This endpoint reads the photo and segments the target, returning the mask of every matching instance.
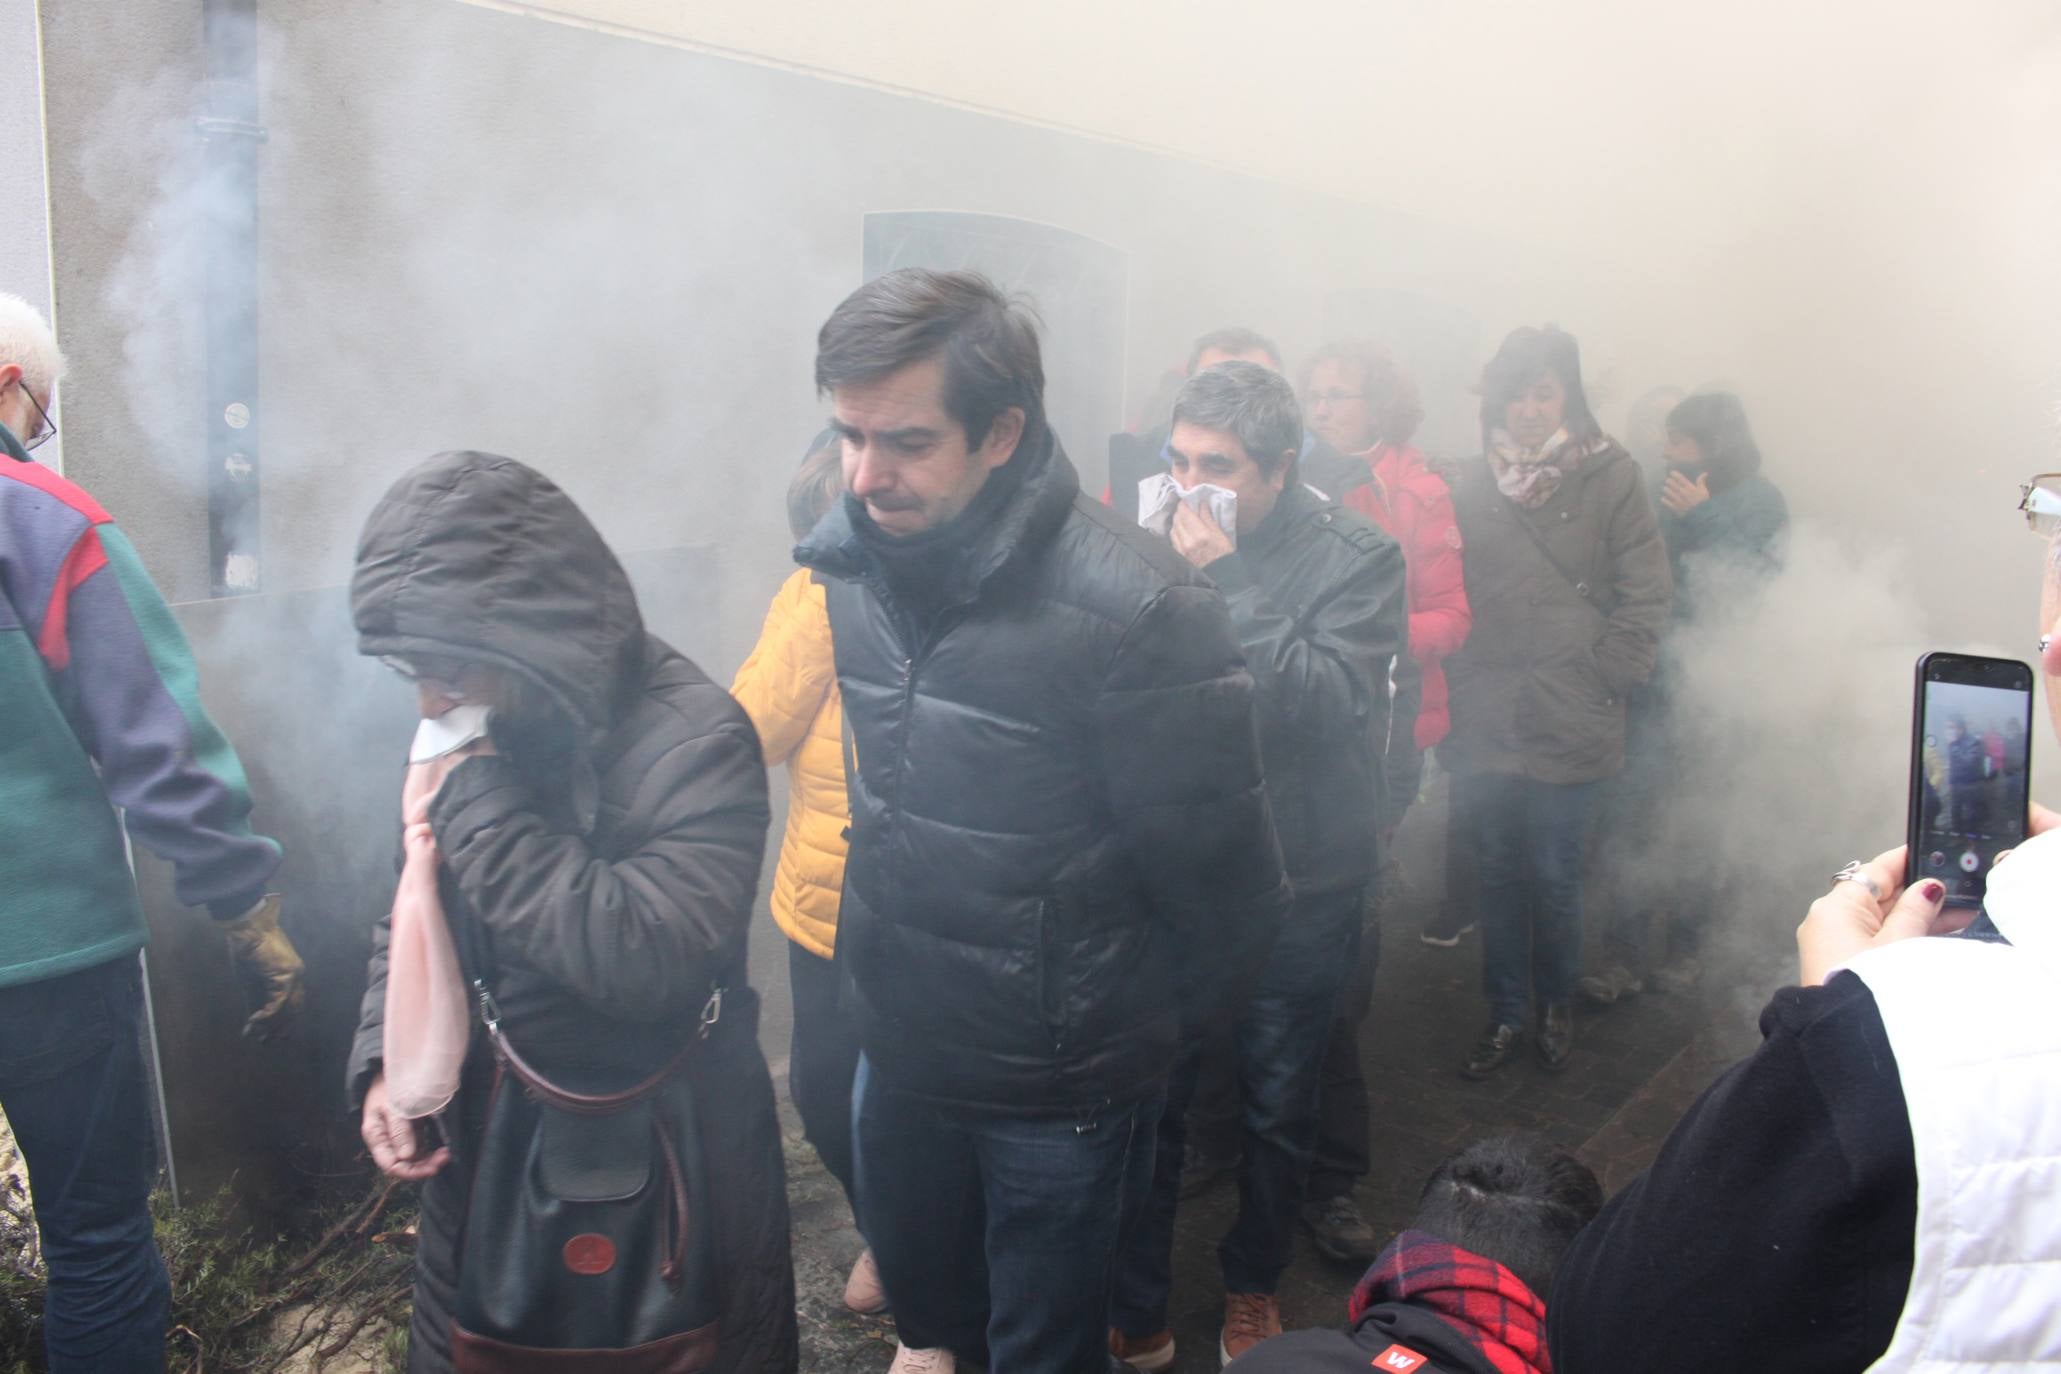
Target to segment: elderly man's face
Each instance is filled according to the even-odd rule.
[[[48,400],[44,396],[31,397],[27,384],[23,380],[19,365],[9,364],[0,368],[0,422],[25,446],[32,444],[39,438],[44,427],[43,413],[47,410]]]

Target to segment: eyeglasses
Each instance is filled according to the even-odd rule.
[[[2021,499],[2017,508],[2025,513],[2028,527],[2040,537],[2049,537],[2061,531],[2061,473],[2039,475],[2021,485]]]
[[[39,418],[41,427],[34,436],[25,440],[22,445],[26,451],[33,452],[56,435],[57,429],[47,412],[26,383],[17,379],[16,384],[20,388]]]
[[[1349,401],[1365,399],[1366,392],[1348,392],[1331,390],[1312,394],[1307,397],[1308,404],[1313,407],[1319,404],[1337,404]]]

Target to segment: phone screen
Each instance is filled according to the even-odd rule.
[[[1910,879],[1935,878],[1946,884],[1948,905],[1979,906],[1985,896],[1988,871],[1997,854],[2024,840],[2029,797],[2031,673],[2022,663],[1960,655],[1930,654],[1920,661],[1913,759]]]

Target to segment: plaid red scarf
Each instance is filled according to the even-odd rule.
[[[1524,1282],[1504,1266],[1422,1232],[1406,1229],[1374,1262],[1356,1288],[1349,1307],[1350,1320],[1355,1326],[1370,1307],[1383,1303],[1405,1303],[1438,1316],[1472,1344],[1500,1374],[1552,1374],[1546,1338],[1546,1304]]]

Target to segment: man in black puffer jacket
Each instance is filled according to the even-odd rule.
[[[1376,836],[1382,821],[1381,771],[1389,725],[1391,668],[1406,639],[1405,563],[1399,544],[1380,529],[1301,483],[1296,465],[1303,424],[1293,389],[1280,375],[1255,363],[1230,360],[1192,376],[1174,403],[1168,449],[1172,480],[1185,491],[1206,484],[1236,493],[1235,530],[1220,528],[1205,506],[1176,505],[1170,532],[1173,547],[1221,588],[1254,681],[1263,761],[1296,901],[1250,1001],[1232,1020],[1242,1120],[1238,1218],[1220,1248],[1227,1303],[1220,1352],[1228,1360],[1282,1329],[1273,1291],[1292,1256],[1294,1231],[1318,1131],[1318,1096],[1335,998],[1358,953],[1367,883],[1379,866]],[[1197,1055],[1190,1051],[1173,1077],[1151,1197],[1121,1267],[1111,1349],[1136,1368],[1165,1369],[1175,1355],[1168,1325],[1174,1209],[1184,1146],[1183,1115],[1195,1084]]]
[[[820,333],[815,380],[832,397],[850,494],[797,549],[798,560],[825,573],[839,681],[854,740],[851,847],[838,941],[863,1050],[855,1131],[862,1216],[904,1341],[896,1369],[951,1369],[957,1354],[1015,1374],[1072,1374],[1102,1367],[1117,1232],[1149,1181],[1154,1133],[1182,1021],[1213,1014],[1264,961],[1289,900],[1254,733],[1253,692],[1221,596],[1171,549],[1087,498],[1044,420],[1038,343],[1032,322],[980,276],[909,269],[874,280],[840,304]]]

